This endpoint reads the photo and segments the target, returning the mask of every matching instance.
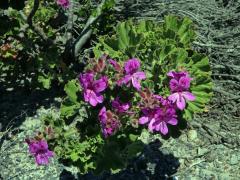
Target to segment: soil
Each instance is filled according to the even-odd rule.
[[[193,44],[194,48],[199,52],[206,53],[209,57],[213,73],[212,77],[214,81],[214,96],[211,102],[207,107],[204,113],[195,116],[194,120],[188,122],[186,130],[181,130],[181,134],[177,137],[169,137],[165,138],[157,136],[151,137],[142,137],[144,141],[153,142],[146,147],[142,156],[129,163],[129,167],[125,170],[116,175],[105,174],[101,177],[95,177],[90,174],[83,176],[78,176],[78,179],[182,179],[186,180],[199,179],[203,179],[236,180],[240,179],[240,108],[240,0],[234,0],[167,0],[131,0],[127,1],[119,1],[119,9],[124,9],[119,15],[125,18],[134,17],[138,19],[152,19],[158,21],[162,21],[165,14],[177,14],[181,16],[189,16],[195,23],[198,34],[198,38]],[[2,88],[0,99],[0,122],[5,130],[7,124],[11,121],[13,128],[21,127],[19,132],[15,136],[18,142],[23,141],[23,133],[26,129],[26,123],[30,120],[37,119],[38,114],[34,116],[37,109],[43,104],[47,110],[54,101],[54,96],[58,96],[53,89],[47,92],[29,92],[14,90],[10,92]],[[22,161],[26,160],[27,154],[21,158],[13,161],[16,156],[2,157],[0,164],[0,178],[7,179],[73,179],[77,176],[74,172],[74,169],[64,167],[55,162],[48,169],[32,170],[22,175],[18,174],[24,167]],[[7,149],[10,153],[15,150],[26,151],[26,147],[15,143]],[[1,140],[1,151],[7,144],[11,144],[12,140]],[[8,171],[16,168],[21,169],[18,171]],[[56,173],[53,177],[48,175]],[[31,119],[25,117],[33,116]]]

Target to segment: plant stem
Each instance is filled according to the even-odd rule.
[[[96,22],[101,15],[102,13],[103,7],[105,3],[106,0],[102,0],[102,1],[98,7],[97,7],[96,11],[96,15],[91,15],[87,21],[87,22],[79,37],[76,40],[74,44],[74,57],[76,58],[84,45],[91,36],[92,32],[91,26]]]

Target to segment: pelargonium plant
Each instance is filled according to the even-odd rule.
[[[126,143],[129,148],[124,147],[118,155],[124,162],[124,154],[132,152],[132,150],[125,151],[130,148],[136,149],[135,145],[130,146],[138,141],[138,137],[131,141],[129,138],[134,136],[139,137],[143,128],[146,128],[151,133],[156,133],[164,136],[169,133],[169,126],[175,126],[179,123],[178,111],[182,111],[186,108],[189,101],[195,101],[195,95],[190,92],[191,82],[194,78],[186,71],[176,71],[172,70],[167,73],[168,80],[169,94],[162,95],[155,92],[155,90],[146,86],[148,79],[140,60],[136,58],[127,59],[123,62],[119,62],[110,58],[109,56],[104,55],[100,58],[95,60],[87,66],[84,72],[79,74],[78,79],[78,85],[74,86],[72,84],[66,87],[66,91],[71,98],[75,103],[82,102],[79,108],[86,107],[90,117],[80,122],[79,136],[83,138],[93,138],[100,135],[102,139],[100,144],[96,145],[94,152],[84,150],[94,154],[86,157],[90,164],[93,160],[97,165],[86,168],[83,172],[90,170],[97,170],[100,168],[107,169],[112,167],[105,167],[97,157],[102,157],[102,152],[105,152],[108,146],[112,147],[112,143],[122,143],[122,138],[126,136]],[[38,165],[47,164],[49,158],[54,155],[49,151],[45,140],[40,141],[28,141],[30,152],[35,158]],[[79,159],[82,164],[86,163],[86,160],[81,160],[81,154],[70,154],[71,159]],[[140,151],[139,144],[138,144],[136,153]],[[127,159],[133,156],[129,154]],[[64,132],[60,130],[65,138]],[[33,151],[31,147],[36,147]],[[81,141],[78,145],[81,147]],[[86,143],[84,140],[82,143]],[[62,126],[67,126],[63,124]]]
[[[177,128],[176,126],[184,119],[192,119],[195,112],[202,112],[211,96],[211,92],[212,84],[210,76],[211,72],[209,66],[208,57],[191,50],[190,44],[194,38],[194,32],[191,27],[191,22],[187,17],[182,20],[172,16],[167,16],[164,23],[159,25],[152,22],[143,21],[136,25],[131,21],[121,22],[116,28],[116,34],[110,37],[107,35],[100,36],[99,41],[94,48],[93,51],[95,58],[90,58],[82,73],[78,74],[78,78],[70,81],[66,84],[64,89],[67,95],[61,105],[60,112],[60,118],[51,120],[51,118],[47,117],[43,119],[44,123],[53,129],[54,135],[52,138],[45,137],[49,144],[49,146],[60,159],[77,166],[81,174],[91,171],[95,173],[100,173],[105,170],[110,170],[116,172],[127,166],[127,161],[142,152],[144,143],[141,140],[141,135],[147,131],[151,134],[157,134],[163,136],[171,134],[171,129]]]

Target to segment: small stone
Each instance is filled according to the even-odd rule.
[[[197,131],[195,130],[192,130],[188,131],[187,137],[188,135],[188,140],[193,141],[195,141],[197,138]]]
[[[238,157],[236,155],[232,155],[230,159],[230,163],[231,165],[235,165],[238,164]]]

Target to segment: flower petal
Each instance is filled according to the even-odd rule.
[[[117,81],[118,86],[121,86],[123,84],[127,84],[132,78],[132,76],[130,75],[125,75],[123,78]]]
[[[45,140],[41,140],[38,142],[40,147],[38,148],[45,149],[43,150],[48,149],[48,145],[46,141]]]
[[[119,99],[119,97],[118,97],[114,99],[111,104],[112,104],[112,107],[118,112],[123,113],[127,111],[130,107],[130,103],[122,103]]]
[[[181,110],[183,110],[185,108],[186,104],[184,97],[180,94],[179,93],[179,98],[177,100],[177,107]]]
[[[35,157],[35,161],[37,164],[38,165],[47,165],[49,162],[48,157],[44,154],[37,154]]]
[[[138,90],[142,89],[141,88],[141,85],[138,79],[133,77],[132,76],[132,81],[133,87],[137,89]]]
[[[129,59],[129,60],[125,62],[124,67],[124,69],[126,74],[130,74],[132,75],[133,73],[137,72],[140,67],[140,61],[138,59],[134,58],[133,59]]]
[[[84,92],[84,99],[85,101],[90,103],[92,106],[96,106],[98,103],[102,103],[103,101],[103,96],[99,94],[97,94],[93,91],[88,89]]]
[[[177,93],[174,93],[169,96],[168,95],[168,100],[172,101],[172,103],[175,103],[179,98],[179,93],[175,92]]]
[[[140,80],[146,79],[146,76],[144,72],[140,71],[141,72],[137,72],[133,74],[134,77]]]
[[[166,122],[169,124],[173,125],[177,125],[178,121],[176,118],[173,118],[168,121]]]
[[[80,74],[79,76],[79,80],[81,85],[84,89],[88,88],[93,81],[94,78],[94,74],[92,73],[83,73],[85,74]]]
[[[185,90],[183,89],[188,90],[190,87],[190,83],[192,79],[189,77],[181,77],[179,80],[179,84],[182,89]]]
[[[169,71],[167,74],[168,77],[174,78],[173,71]]]
[[[144,116],[139,119],[139,124],[146,124],[149,120],[150,119],[146,116]]]
[[[148,123],[148,128],[150,132],[154,132],[153,131],[155,128],[153,125],[155,121],[154,117],[152,120],[151,118],[149,125]]]
[[[182,91],[182,95],[186,100],[190,101],[194,101],[196,98],[193,94],[187,91],[183,92]]]
[[[105,76],[101,78],[100,79],[93,82],[93,88],[95,92],[99,93],[103,91],[107,88],[108,82],[108,80],[106,76]]]
[[[175,79],[171,79],[169,83],[169,86],[172,92],[179,90],[178,89],[179,84],[177,80]]]
[[[29,145],[29,152],[33,155],[35,155],[37,152],[39,148],[39,144],[36,142],[31,142]]]
[[[106,124],[107,116],[106,111],[106,107],[104,106],[103,106],[98,115],[100,121],[102,126],[104,125],[105,122]]]
[[[168,128],[165,122],[162,122],[159,124],[160,128],[159,126],[160,132],[164,135],[166,135],[168,132]]]
[[[49,151],[49,149],[46,154],[46,156],[51,157],[55,156],[54,155],[54,152],[53,151]]]

